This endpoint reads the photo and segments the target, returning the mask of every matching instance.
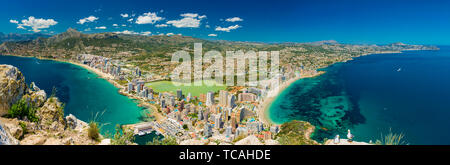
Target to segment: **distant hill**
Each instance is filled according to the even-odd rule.
[[[189,51],[192,56],[193,52],[194,43],[202,43],[203,54],[210,50],[215,50],[225,55],[227,51],[235,51],[240,50],[247,52],[251,50],[256,51],[280,51],[280,64],[285,68],[295,69],[295,67],[302,66],[311,70],[325,67],[336,62],[340,62],[362,55],[374,53],[391,52],[399,52],[405,50],[434,50],[438,47],[415,45],[409,45],[398,43],[383,45],[367,45],[341,44],[333,40],[322,41],[306,43],[266,43],[214,40],[214,41],[179,35],[168,36],[164,35],[157,35],[149,36],[124,34],[108,32],[104,33],[85,34],[70,28],[65,32],[51,36],[40,34],[17,35],[11,34],[7,35],[1,34],[2,38],[8,38],[8,41],[0,44],[0,54],[11,55],[31,56],[40,57],[62,59],[73,59],[77,55],[83,53],[98,55],[122,61],[130,66],[139,66],[142,70],[160,74],[163,73],[167,74],[172,70],[175,65],[170,62],[173,53],[180,50]]]
[[[14,33],[6,34],[0,32],[0,43],[10,41],[25,41],[32,40],[36,39],[40,37],[43,38],[47,38],[51,36],[51,35],[39,33],[21,34]]]

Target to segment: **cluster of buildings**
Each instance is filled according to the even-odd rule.
[[[110,58],[102,57],[104,56],[99,56],[88,54],[80,54],[77,56],[77,60],[82,64],[88,65],[88,66],[92,68],[97,69],[103,72],[111,75],[119,79],[123,79],[123,76],[121,76],[121,66],[119,65],[115,65],[111,62]]]
[[[262,91],[255,88],[248,88],[241,91],[242,93],[236,94],[223,90],[219,91],[218,93],[208,92],[197,97],[190,94],[184,95],[182,90],[177,90],[175,94],[166,92],[160,93],[154,99],[155,103],[159,105],[162,114],[172,121],[179,123],[178,126],[182,127],[184,131],[180,131],[181,133],[177,136],[185,135],[182,139],[186,139],[187,135],[190,138],[209,138],[215,136],[221,136],[223,140],[229,142],[240,136],[255,135],[265,139],[271,139],[279,130],[279,126],[269,126],[258,120],[257,112],[258,108],[258,104],[257,100],[261,98]]]
[[[165,116],[164,120],[154,121],[144,126],[140,126],[137,132],[140,134],[153,130],[165,135],[174,136],[180,140],[192,138],[200,138],[221,137],[222,140],[229,142],[236,138],[251,135],[255,135],[260,138],[265,140],[273,138],[275,134],[279,132],[279,126],[273,125],[267,125],[260,121],[257,112],[260,104],[268,94],[270,87],[270,83],[259,85],[263,88],[249,87],[233,92],[222,90],[218,92],[211,92],[203,93],[198,96],[194,96],[190,93],[186,94],[180,89],[173,93],[165,92],[159,93],[150,88],[145,85],[146,81],[141,78],[142,72],[137,66],[135,69],[129,70],[128,74],[122,73],[120,65],[114,65],[109,58],[87,54],[81,54],[76,57],[78,61],[93,68],[98,69],[115,77],[124,80],[123,76],[133,77],[124,87],[124,91],[131,95],[136,96],[144,101],[152,103],[159,106],[158,112]],[[285,81],[286,77],[300,76],[299,74],[293,75],[286,75],[280,74],[281,81]],[[287,68],[296,70],[301,68]]]
[[[265,140],[272,139],[280,130],[279,126],[275,125],[268,125],[259,120],[258,109],[261,108],[261,103],[270,95],[277,92],[273,89],[274,84],[279,85],[286,80],[301,76],[303,73],[310,74],[317,74],[317,70],[314,73],[304,72],[304,66],[296,67],[289,66],[281,68],[280,73],[275,76],[279,79],[270,79],[266,81],[259,82],[258,87],[249,87],[231,92],[232,91],[221,90],[217,92],[212,91],[194,96],[190,93],[186,94],[180,89],[174,93],[164,92],[159,93],[150,88],[145,86],[148,76],[143,76],[139,66],[133,69],[123,68],[118,64],[105,57],[87,54],[79,54],[76,59],[81,63],[111,75],[117,80],[127,80],[123,91],[144,101],[156,105],[159,111],[154,113],[161,113],[164,118],[162,120],[150,122],[139,126],[135,130],[137,134],[144,134],[152,131],[156,131],[164,135],[173,136],[179,140],[183,140],[195,138],[204,138],[219,137],[224,141],[229,142],[236,138],[251,135],[255,135],[260,138]]]
[[[143,80],[138,79],[134,79],[127,83],[126,90],[129,94],[133,94],[139,97],[144,99],[148,99],[153,100],[154,98],[154,90],[146,86],[145,85],[146,82]]]

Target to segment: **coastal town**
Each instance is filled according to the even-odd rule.
[[[406,50],[438,50],[438,47],[397,43],[385,45],[364,45],[342,44],[332,41],[324,41],[309,43],[292,43],[266,44],[247,42],[219,41],[211,41],[185,36],[143,36],[108,32],[104,33],[85,34],[70,28],[65,32],[46,38],[41,38],[28,42],[5,42],[0,45],[0,54],[66,62],[82,67],[93,72],[101,78],[106,80],[115,86],[119,94],[126,96],[137,103],[143,110],[138,122],[131,122],[121,123],[121,129],[131,129],[134,135],[138,137],[153,134],[161,135],[167,138],[174,138],[177,144],[193,145],[210,144],[320,144],[312,139],[310,135],[317,129],[326,130],[317,123],[313,125],[307,121],[295,121],[277,124],[272,122],[268,112],[272,102],[281,92],[298,79],[313,77],[326,73],[322,69],[334,64],[351,60],[356,57],[372,54],[391,53],[400,53]],[[201,86],[179,87],[172,84],[171,72],[182,63],[170,61],[173,52],[180,50],[195,51],[195,43],[202,43],[205,51],[217,49],[224,55],[227,50],[260,51],[279,51],[279,72],[268,79],[258,82],[256,86],[249,82],[243,85],[223,85],[223,82],[215,82],[217,88],[209,88],[204,79]],[[243,75],[247,78],[253,70],[249,70]],[[232,66],[225,64],[224,69]],[[287,124],[289,129],[282,129]],[[163,84],[159,86],[152,85],[158,83]],[[136,144],[132,142],[120,144]],[[208,65],[200,68],[205,70]],[[326,137],[336,136],[334,134]]]
[[[147,82],[158,81],[144,76],[138,67],[132,70],[123,70],[120,62],[114,61],[106,57],[87,54],[79,54],[74,62],[91,70],[113,83],[120,88],[119,92],[131,98],[140,100],[141,105],[145,105],[152,110],[150,115],[155,116],[153,121],[145,121],[138,123],[124,126],[133,129],[135,134],[141,136],[155,131],[159,134],[176,138],[178,142],[186,144],[200,144],[207,139],[213,139],[214,143],[231,143],[249,136],[253,136],[265,142],[278,145],[277,141],[273,140],[280,129],[280,125],[270,123],[265,115],[265,111],[271,100],[279,89],[274,89],[270,88],[270,83],[259,85],[262,87],[249,87],[231,88],[231,90],[210,91],[206,93],[202,93],[198,96],[194,96],[190,93],[179,89],[175,93],[170,91],[162,92],[157,92],[150,87],[146,86]],[[318,75],[322,72],[312,71],[305,71],[303,67],[298,67],[293,71],[285,72],[280,78],[282,84],[302,77]],[[120,85],[120,81],[124,86]]]

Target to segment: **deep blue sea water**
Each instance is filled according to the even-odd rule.
[[[308,121],[317,126],[317,130],[312,138],[320,141],[324,138],[331,138],[338,133],[344,138],[346,129],[351,129],[356,140],[365,141],[381,139],[381,135],[388,134],[390,129],[394,133],[404,133],[407,144],[450,144],[450,46],[441,46],[439,51],[406,51],[400,54],[379,54],[360,57],[344,63],[338,63],[324,69],[326,73],[317,77],[298,80],[279,95],[271,105],[269,113],[272,120],[277,123],[282,123],[292,120],[303,120]]]
[[[24,74],[27,84],[35,82],[38,87],[46,91],[47,95],[51,95],[54,86],[57,90],[56,95],[61,101],[65,103],[65,115],[72,114],[84,121],[88,122],[94,119],[98,111],[99,114],[96,120],[102,124],[102,134],[106,135],[110,135],[114,134],[115,124],[132,124],[141,121],[144,114],[144,109],[137,106],[137,102],[121,95],[116,91],[119,90],[106,80],[100,78],[95,74],[81,67],[67,63],[48,60],[41,60],[34,58],[29,58],[9,56],[0,56],[0,64],[9,64],[17,67]]]

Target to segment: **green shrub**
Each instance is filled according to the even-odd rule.
[[[19,139],[19,140],[23,139],[24,135],[28,133],[27,126],[28,125],[24,122],[20,121],[19,124],[19,125],[22,129],[22,133],[23,132],[20,138]]]
[[[385,136],[381,135],[381,140],[376,140],[376,143],[374,144],[381,145],[405,145],[407,144],[405,140],[404,139],[404,134],[402,133],[398,134],[396,133],[392,133],[392,130],[390,129],[388,134]]]
[[[100,124],[97,122],[99,117],[101,117],[104,113],[106,110],[102,111],[104,112],[97,112],[93,118],[89,123],[88,133],[88,137],[98,142],[101,140],[100,137],[100,131],[101,127],[105,124]]]
[[[96,141],[100,141],[100,137],[98,123],[93,121],[92,120],[89,124],[88,133],[88,137]]]
[[[116,125],[116,132],[112,140],[111,139],[111,144],[114,145],[126,145],[134,143],[135,138],[134,135],[133,131],[130,129],[125,129],[121,127],[119,126],[121,125]]]
[[[307,130],[314,127],[312,125],[306,122],[293,120],[293,121],[288,122],[281,125],[281,129],[280,131],[276,136],[281,145],[311,145],[316,143],[308,137],[306,136],[307,134]]]
[[[26,117],[27,117],[29,121],[36,122],[40,119],[36,116],[36,108],[33,107],[28,105],[23,98],[16,103],[12,105],[8,112],[8,117],[12,118],[16,118],[23,119]]]
[[[159,139],[156,137],[150,142],[147,143],[147,145],[178,145],[178,144],[175,137],[174,137],[168,136],[170,137],[166,137],[162,139]]]

